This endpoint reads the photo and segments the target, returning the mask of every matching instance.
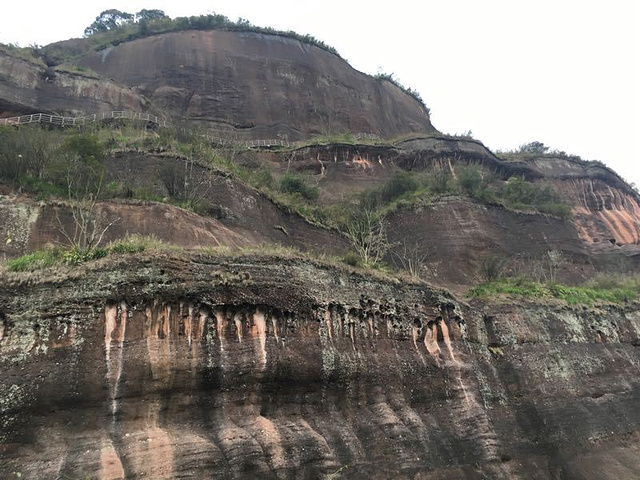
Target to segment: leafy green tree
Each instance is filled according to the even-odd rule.
[[[92,135],[75,135],[65,141],[62,147],[64,151],[76,155],[79,159],[85,163],[96,161],[100,162],[104,156],[104,150],[98,138]]]
[[[151,22],[149,21],[168,19],[168,17],[163,10],[154,9],[148,10],[150,9],[143,9],[135,14],[135,22]]]
[[[114,9],[102,11],[100,14],[90,26],[85,29],[84,34],[86,36],[90,36],[95,34],[112,30],[128,23],[132,23],[135,15]]]

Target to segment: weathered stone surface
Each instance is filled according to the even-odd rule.
[[[464,303],[434,288],[297,259],[263,255],[218,257],[199,253],[160,253],[107,258],[69,271],[66,267],[26,274],[0,273],[0,478],[327,478],[386,479],[531,478],[623,479],[640,477],[640,376],[640,305],[570,308],[556,303]],[[421,245],[431,277],[460,291],[475,281],[480,260],[490,254],[532,264],[552,250],[561,252],[565,261],[558,277],[575,282],[589,276],[611,255],[626,268],[640,260],[640,199],[622,179],[604,166],[565,157],[498,158],[478,141],[436,133],[423,106],[395,86],[359,73],[330,53],[288,38],[247,33],[197,31],[153,36],[87,55],[80,62],[119,83],[60,72],[52,77],[39,65],[0,53],[0,115],[42,110],[73,113],[119,109],[156,111],[227,131],[235,137],[307,137],[318,133],[363,132],[389,137],[412,132],[410,139],[390,146],[338,145],[307,147],[285,152],[233,152],[233,161],[254,169],[266,162],[277,173],[293,170],[314,175],[323,192],[320,201],[328,205],[386,181],[398,167],[410,171],[445,169],[454,175],[470,163],[504,180],[515,175],[534,181],[551,181],[575,213],[570,221],[449,195],[389,214],[389,238],[394,245]],[[207,218],[169,205],[125,200],[97,203],[96,213],[117,221],[107,233],[106,241],[131,233],[151,234],[184,247],[209,245],[250,246],[279,243],[324,253],[343,254],[347,241],[335,231],[318,228],[227,174],[190,164],[191,180],[208,182],[202,198],[212,205]],[[5,258],[61,241],[74,226],[67,203],[40,203],[19,195],[0,197],[0,253]],[[132,191],[138,186],[163,197],[162,168],[185,159],[169,155],[123,152],[105,160],[109,179]],[[84,52],[85,38],[57,45],[69,54]]]
[[[316,134],[351,132],[371,133],[390,138],[404,133],[436,131],[430,123],[428,112],[419,102],[388,81],[377,80],[354,69],[337,56],[317,47],[286,37],[245,32],[211,31],[183,31],[143,38],[90,54],[79,60],[81,64],[140,92],[150,99],[155,107],[171,116],[180,117],[224,129],[230,129],[241,137],[270,138],[285,136],[294,140]]]
[[[27,113],[48,112],[58,114],[81,115],[120,110],[141,111],[145,105],[145,100],[130,88],[120,85],[110,80],[93,78],[79,73],[56,72],[53,78],[46,78],[44,66],[40,66],[9,55],[0,51],[0,116],[5,117]]]
[[[172,257],[108,260],[44,280],[6,276],[0,295],[0,358],[3,386],[1,401],[3,476],[20,471],[24,478],[80,475],[95,478],[323,478],[612,478],[634,478],[640,474],[638,392],[640,313],[637,306],[575,310],[558,306],[482,304],[467,306],[424,285],[392,282],[294,260],[251,257]]]

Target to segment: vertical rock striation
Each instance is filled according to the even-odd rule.
[[[25,477],[160,478],[320,478],[338,474],[343,478],[533,478],[615,478],[633,478],[640,470],[635,452],[640,447],[638,401],[640,315],[637,306],[580,310],[534,304],[466,306],[421,284],[401,284],[292,260],[281,260],[280,267],[263,258],[218,259],[201,257],[106,261],[69,278],[27,283],[10,277],[2,294],[0,353],[4,389],[1,398],[3,475],[18,471]]]

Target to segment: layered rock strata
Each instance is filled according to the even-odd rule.
[[[390,82],[373,78],[354,69],[341,58],[320,48],[286,37],[245,32],[213,31],[181,31],[139,39],[84,56],[79,64],[133,88],[150,99],[156,108],[173,117],[180,117],[228,132],[243,138],[287,138],[294,140],[320,134],[356,132],[392,137],[405,133],[436,131],[430,123],[428,111],[420,102]]]
[[[154,258],[110,258],[74,271],[16,276],[5,274],[0,295],[0,362],[4,388],[0,398],[2,476],[18,472],[25,478],[181,478],[623,478],[638,477],[639,426],[640,310],[636,305],[573,310],[559,305],[514,304],[466,305],[423,284],[402,283],[299,260],[263,257],[162,256]]]
[[[93,76],[89,73],[55,70],[0,52],[0,117],[7,117],[24,114],[42,112],[55,114],[80,115],[108,112],[115,110],[142,111],[149,103],[134,91],[111,80],[103,79]]]

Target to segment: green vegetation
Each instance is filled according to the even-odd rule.
[[[62,262],[62,251],[55,249],[47,250],[36,251],[8,261],[6,262],[6,266],[9,271],[29,271],[36,270],[53,266]]]
[[[338,134],[317,135],[305,141],[303,146],[330,145],[342,144],[353,145],[380,145],[391,146],[390,142],[382,139],[374,134],[369,134],[336,133]]]
[[[388,181],[379,187],[370,189],[364,192],[361,203],[365,206],[371,208],[377,208],[386,205],[407,194],[414,192],[420,188],[420,183],[414,174],[404,171],[396,171]]]
[[[391,74],[379,71],[374,77],[378,80],[383,81],[387,81],[399,88],[420,103],[425,109],[428,115],[430,113],[430,109],[426,105],[419,92],[411,88],[405,86],[395,77],[393,73]]]
[[[364,265],[356,255],[351,253],[341,258],[319,252],[302,251],[294,247],[277,244],[266,244],[258,246],[234,248],[226,246],[210,246],[187,249],[177,245],[164,242],[153,236],[136,235],[126,236],[94,251],[90,254],[78,252],[73,249],[59,247],[30,253],[4,263],[6,271],[15,273],[26,272],[36,272],[44,269],[61,267],[72,268],[96,260],[116,255],[147,254],[159,254],[168,252],[175,256],[183,254],[238,258],[249,256],[302,260],[351,272],[359,272],[386,280],[392,279],[406,281],[415,281],[415,278],[408,278],[397,272],[392,272],[383,266],[373,267]]]
[[[339,57],[336,49],[310,35],[302,35],[292,31],[282,31],[267,27],[258,27],[242,17],[234,21],[223,15],[213,13],[205,15],[171,18],[165,15],[162,10],[142,10],[134,15],[129,13],[112,9],[101,12],[93,23],[85,29],[85,40],[81,43],[70,46],[66,45],[53,45],[45,47],[40,53],[48,65],[56,65],[84,55],[91,51],[100,50],[125,42],[154,35],[176,31],[195,30],[216,30],[250,32],[272,35],[295,39],[304,43],[318,47]]]
[[[135,16],[131,14],[114,9],[110,9],[102,12],[90,26],[86,28],[84,32],[85,36],[93,35],[98,33],[105,32],[116,29],[122,25],[134,22]],[[163,17],[166,17],[163,12]]]
[[[93,70],[89,68],[85,67],[72,65],[68,64],[59,65],[54,68],[54,72],[62,72],[69,73],[82,76],[84,77],[96,79],[100,78],[99,74]]]
[[[77,198],[90,193],[96,194],[100,189],[104,171],[102,162],[104,158],[104,149],[97,136],[68,130],[64,131],[48,130],[34,125],[17,128],[10,126],[0,127],[0,181],[8,183],[19,189],[45,196],[61,196],[71,198]]]
[[[317,199],[319,195],[319,190],[317,186],[310,185],[308,181],[300,175],[288,172],[281,179],[279,183],[279,190],[280,192],[296,196],[296,195],[307,201],[313,201]]]
[[[464,195],[486,202],[500,203],[509,208],[545,212],[564,217],[570,209],[560,202],[554,190],[548,184],[528,182],[518,177],[503,182],[476,165],[456,166],[454,175],[446,163],[429,171],[409,172],[398,169],[384,183],[330,204],[320,200],[320,188],[311,178],[291,171],[279,176],[247,149],[235,143],[213,144],[197,131],[175,128],[153,130],[129,120],[118,120],[103,124],[93,124],[74,129],[61,129],[26,126],[0,128],[0,180],[43,198],[58,197],[68,201],[74,218],[65,220],[65,225],[75,226],[85,236],[67,235],[68,244],[78,252],[66,261],[81,263],[99,251],[101,239],[116,219],[99,216],[94,204],[99,200],[121,198],[168,203],[219,219],[227,218],[231,213],[224,207],[210,203],[217,184],[226,176],[232,176],[261,192],[278,205],[302,216],[312,223],[341,231],[351,243],[353,252],[343,260],[349,264],[383,268],[382,259],[398,253],[398,247],[387,242],[385,218],[392,212],[404,208],[420,208],[431,203],[434,197],[447,194]],[[139,185],[129,162],[107,171],[104,159],[122,152],[153,152],[167,157],[156,170],[156,184]],[[404,254],[393,262],[418,277],[425,256],[412,245],[405,245]]]
[[[532,208],[541,212],[556,216],[562,218],[568,218],[571,211],[569,205],[562,203],[553,188],[548,184],[534,183],[528,182],[521,178],[517,177],[513,177],[503,184],[501,189],[496,192],[498,201],[501,201],[506,207],[519,210],[524,210]]]
[[[16,44],[6,44],[0,43],[0,51],[10,56],[23,60],[41,67],[46,65],[41,57],[40,46],[34,45],[27,47],[20,47]]]
[[[640,292],[640,274],[634,274],[626,273],[628,274],[616,273],[602,273],[595,276],[586,282],[584,285],[596,289],[602,289],[611,290],[616,289],[631,290]]]
[[[75,248],[53,248],[51,249],[36,251],[6,262],[6,266],[9,271],[33,271],[60,265],[77,265],[107,256],[109,252],[106,248],[98,248],[87,251],[81,251]]]
[[[454,177],[449,169],[443,168],[421,173],[414,172],[398,171],[383,185],[369,189],[362,194],[360,205],[389,212],[399,208],[427,204],[433,196],[447,194],[465,195],[483,202],[497,203],[514,210],[537,211],[566,219],[570,214],[570,207],[562,202],[552,186],[543,182],[533,183],[515,176],[505,181],[500,181],[477,166],[471,165],[457,168],[457,173]]]
[[[555,283],[541,283],[522,277],[504,278],[481,284],[470,289],[468,293],[470,297],[491,297],[499,295],[514,295],[539,299],[549,299],[554,298],[564,301],[570,305],[593,305],[597,303],[609,303],[618,304],[637,299],[640,292],[640,281],[636,278],[631,285],[622,286],[589,284],[582,286],[568,286]]]
[[[75,248],[67,248],[59,247],[36,251],[8,261],[5,264],[8,271],[16,272],[27,271],[33,271],[56,266],[67,265],[78,265],[114,254],[133,254],[148,251],[166,249],[171,247],[153,236],[146,236],[134,234],[113,242],[104,247],[98,247],[88,250],[82,250]]]
[[[580,156],[569,154],[564,151],[556,149],[552,149],[541,142],[537,141],[534,141],[521,145],[516,149],[504,151],[497,149],[496,154],[501,158],[507,160],[518,160],[524,158],[538,158],[542,157],[553,158],[563,158],[573,160],[584,161]],[[594,161],[588,161],[588,162],[605,166],[602,162],[596,160]]]

